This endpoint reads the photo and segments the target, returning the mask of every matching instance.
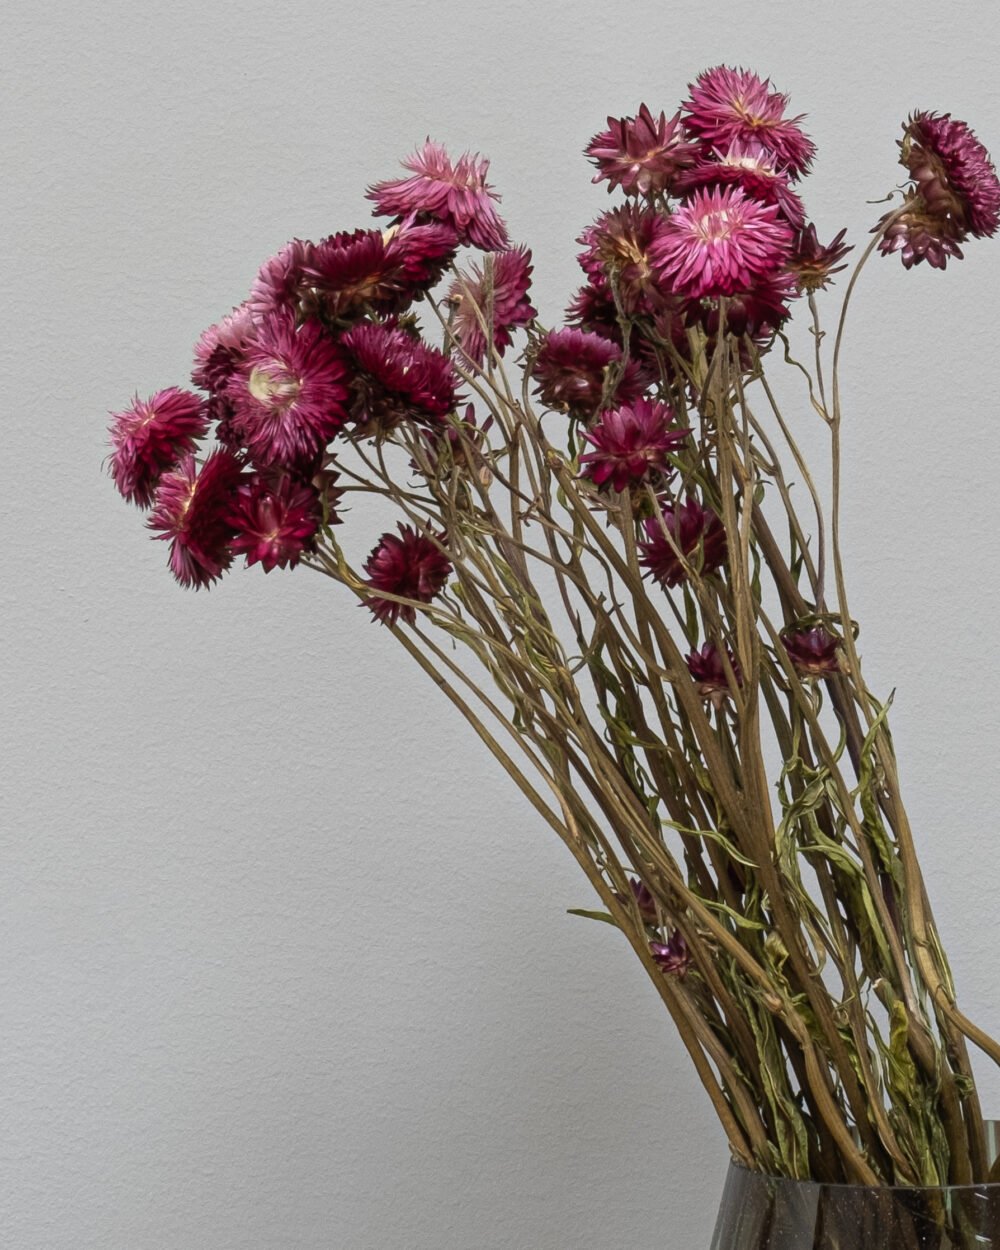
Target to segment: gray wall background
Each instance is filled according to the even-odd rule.
[[[953,110],[1000,155],[999,36],[993,4],[825,3],[389,3],[376,9],[337,3],[7,3],[2,7],[2,308],[4,705],[0,904],[0,1245],[20,1250],[703,1250],[727,1164],[722,1136],[636,960],[610,930],[564,915],[592,899],[568,856],[391,639],[320,577],[237,572],[209,594],[182,593],[163,569],[164,554],[102,476],[107,410],[186,377],[195,336],[242,297],[258,263],[291,236],[314,237],[367,222],[363,190],[427,136],[488,153],[513,236],[533,246],[541,314],[553,322],[577,282],[574,236],[608,201],[579,152],[607,115],[677,105],[690,78],[718,61],[759,68],[806,113],[821,156],[804,195],[825,239],[845,224],[859,243],[882,209],[869,203],[897,182],[895,137],[909,109]],[[965,1006],[997,1031],[998,798],[997,339],[1000,244],[976,243],[944,274],[873,263],[861,288],[848,345],[847,557],[867,668],[875,690],[897,689],[894,726],[912,816]],[[984,1070],[987,1105],[1000,1114],[1000,1082]]]

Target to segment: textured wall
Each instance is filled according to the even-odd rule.
[[[635,958],[609,930],[564,915],[592,901],[573,863],[390,639],[319,577],[239,572],[209,594],[182,593],[163,570],[164,553],[101,476],[107,408],[185,378],[195,336],[243,295],[258,261],[294,235],[313,237],[366,222],[363,189],[426,135],[488,153],[514,236],[533,246],[542,316],[554,320],[576,281],[573,236],[607,201],[579,152],[607,113],[674,105],[699,69],[722,60],[761,68],[808,114],[821,159],[805,194],[826,238],[844,224],[860,242],[893,183],[899,119],[914,106],[955,111],[1000,151],[995,6],[911,3],[523,3],[114,3],[4,5],[0,243],[2,292],[4,708],[0,904],[0,1244],[13,1250],[703,1250],[725,1166],[724,1140]],[[894,723],[906,790],[965,1004],[997,1031],[997,701],[996,360],[1000,244],[975,244],[945,275],[876,262],[865,277],[848,343],[846,545],[863,650],[874,688],[898,687]],[[987,1103],[1000,1112],[1000,1082],[987,1080]]]

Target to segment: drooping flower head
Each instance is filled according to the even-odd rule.
[[[683,104],[685,128],[689,134],[698,138],[709,148],[726,148],[735,142],[758,143],[772,153],[793,178],[806,173],[815,153],[815,146],[800,128],[801,116],[786,118],[788,97],[771,89],[770,82],[747,70],[718,66],[703,72],[689,88],[691,97]]]
[[[618,186],[628,195],[648,196],[669,191],[678,172],[693,164],[698,152],[697,145],[687,141],[681,127],[679,114],[668,121],[664,112],[655,119],[647,106],[642,103],[636,116],[618,119],[608,116],[608,129],[595,135],[584,151],[599,171],[593,178],[594,184],[607,179],[609,192]]]
[[[266,574],[276,567],[294,567],[304,552],[310,549],[320,521],[320,502],[318,493],[312,485],[296,480],[288,473],[275,474],[257,474],[240,485],[229,519],[236,532],[231,544],[232,553],[245,555],[247,567],[259,562]]]
[[[841,230],[826,246],[819,244],[816,226],[811,222],[796,237],[788,263],[788,268],[795,276],[799,289],[805,293],[825,288],[831,280],[832,275],[845,269],[846,265],[837,263],[853,249],[853,245],[843,243],[847,228]]]
[[[248,349],[242,367],[227,389],[235,408],[234,427],[258,467],[298,467],[309,463],[325,448],[347,419],[347,372],[342,352],[315,321],[296,326],[293,315],[288,311],[269,314],[259,325],[256,339]]]
[[[362,322],[352,328],[342,339],[342,344],[356,368],[352,386],[351,414],[365,433],[384,434],[406,419],[437,426],[455,408],[457,401],[457,376],[448,357],[398,325]]]
[[[686,443],[691,430],[677,427],[675,411],[667,404],[657,400],[639,398],[631,404],[604,411],[582,437],[596,449],[580,456],[581,475],[590,479],[598,486],[609,486],[618,492],[659,475],[670,473],[671,467],[667,457]]]
[[[693,496],[680,505],[665,504],[662,508],[662,523],[657,515],[642,522],[647,539],[639,544],[640,563],[663,588],[675,587],[687,578],[689,567],[703,576],[723,566],[727,557],[727,546],[725,529],[716,513],[704,507]]]
[[[303,281],[303,267],[310,258],[313,244],[294,238],[263,264],[252,284],[247,306],[254,319],[258,321],[277,311],[298,311]]]
[[[620,368],[623,352],[618,344],[598,334],[574,329],[559,329],[545,336],[532,367],[532,374],[537,383],[537,391],[543,402],[551,408],[565,410],[589,419],[602,403],[609,368]],[[631,359],[607,400],[631,404],[645,390],[646,380],[635,361]]]
[[[236,531],[230,519],[242,474],[242,463],[228,449],[218,449],[210,455],[199,470],[192,454],[186,455],[175,469],[163,475],[156,492],[153,509],[147,523],[156,533],[155,538],[170,542],[169,566],[179,584],[197,589],[216,581],[233,560],[231,542]]]
[[[709,158],[701,161],[678,177],[675,188],[677,195],[686,195],[696,191],[738,185],[754,200],[777,207],[781,215],[794,230],[800,230],[805,224],[805,213],[801,199],[791,187],[791,180],[773,152],[760,143],[736,140],[727,146],[713,149]]]
[[[486,159],[467,153],[453,163],[444,148],[428,138],[422,147],[401,163],[413,173],[411,177],[380,182],[368,190],[367,197],[375,203],[376,215],[405,218],[413,214],[425,214],[453,228],[460,242],[488,251],[500,250],[508,244],[507,231],[492,202],[500,198],[486,182],[489,163]]]
[[[384,533],[363,567],[369,578],[366,585],[373,590],[425,603],[431,602],[443,589],[452,571],[452,566],[438,545],[442,536],[437,536],[437,543],[408,525],[399,524],[399,535]],[[400,619],[412,624],[416,619],[416,610],[412,605],[399,603],[376,594],[366,598],[365,603],[379,622],[393,624]]]
[[[789,629],[782,632],[781,641],[796,670],[802,675],[812,677],[825,677],[841,671],[840,640],[821,624],[807,629]]]
[[[173,387],[155,393],[147,401],[136,397],[130,407],[113,415],[109,430],[112,452],[109,462],[110,473],[118,490],[125,499],[144,508],[151,505],[155,489],[163,473],[177,463],[182,456],[193,451],[197,440],[206,434],[209,420],[204,400],[192,392]]]
[[[659,276],[654,268],[652,256],[655,245],[668,231],[667,220],[660,212],[633,204],[629,204],[603,214],[579,236],[578,240],[586,249],[577,258],[595,288],[611,290],[616,287],[623,311],[628,315],[656,313],[670,297],[661,289]]]
[[[696,298],[727,296],[749,289],[762,280],[774,277],[787,262],[793,238],[793,231],[780,216],[778,208],[749,198],[740,186],[696,193],[671,214],[666,230],[653,247],[653,258],[665,285],[674,292]]]
[[[688,669],[697,686],[699,694],[718,708],[731,693],[722,652],[714,643],[705,642],[700,649],[695,649],[685,657]],[[743,679],[741,667],[737,658],[728,647],[725,654],[737,686],[742,686]]]
[[[486,259],[484,266],[473,265],[454,282],[449,291],[449,300],[455,311],[452,329],[463,352],[478,364],[482,365],[487,351],[487,337],[483,324],[492,330],[493,348],[500,356],[512,341],[512,331],[517,327],[529,324],[538,313],[528,299],[532,270],[530,250],[521,247],[495,253]]]
[[[666,944],[654,941],[649,944],[653,958],[663,971],[680,979],[684,978],[692,962],[692,955],[680,931],[675,930]]]

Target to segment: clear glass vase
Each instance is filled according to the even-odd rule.
[[[1000,1183],[927,1188],[828,1184],[771,1177],[734,1164],[729,1169],[711,1250],[1000,1250]],[[998,1122],[988,1124],[988,1143],[994,1160],[1000,1153]]]

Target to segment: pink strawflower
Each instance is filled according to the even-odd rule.
[[[347,419],[347,371],[342,353],[316,322],[307,322],[297,327],[291,312],[272,313],[264,318],[240,370],[227,389],[235,407],[234,428],[257,466],[292,467],[309,463],[325,448]]]
[[[647,539],[639,544],[640,564],[647,569],[655,581],[665,588],[676,586],[688,578],[687,565],[702,575],[715,571],[725,563],[727,552],[725,529],[716,513],[706,509],[693,497],[678,506],[667,504],[662,507],[662,524],[659,515],[642,522]],[[683,563],[674,547],[684,556]]]
[[[422,222],[414,215],[390,227],[384,233],[387,259],[397,266],[405,289],[417,295],[432,288],[455,257],[459,243],[454,227],[436,221]]]
[[[654,474],[668,474],[672,467],[667,457],[684,445],[691,431],[677,426],[674,410],[667,404],[657,400],[638,398],[633,404],[602,412],[599,418],[584,434],[584,439],[596,449],[580,456],[581,476],[587,477],[598,486],[608,486],[617,491],[625,491],[630,487],[651,479]]]
[[[463,352],[478,364],[482,364],[486,356],[487,342],[482,322],[492,330],[492,347],[500,356],[512,341],[512,330],[530,323],[537,314],[528,297],[532,270],[530,249],[520,248],[494,253],[483,267],[474,264],[454,282],[449,291],[449,300],[455,310],[452,330]]]
[[[342,344],[355,366],[351,411],[363,432],[385,433],[405,419],[436,425],[455,408],[457,401],[457,378],[449,358],[414,335],[394,324],[377,324],[364,322],[356,325],[343,337]]]
[[[438,546],[442,536],[436,536],[436,542],[407,525],[399,524],[399,537],[391,533],[384,534],[363,567],[370,578],[366,585],[374,590],[425,603],[432,601],[443,589],[453,568]],[[416,621],[416,608],[374,595],[366,598],[365,603],[379,622],[393,625],[399,618],[411,624]]]
[[[196,446],[196,441],[207,433],[209,419],[203,399],[192,392],[173,387],[155,393],[147,400],[141,400],[136,396],[131,406],[122,412],[113,414],[109,431],[112,448],[110,471],[116,487],[125,499],[144,508],[151,504],[156,486],[162,474]]]
[[[666,230],[653,247],[653,258],[664,284],[675,293],[697,298],[726,296],[749,289],[761,280],[773,277],[787,263],[793,238],[793,231],[781,218],[777,207],[750,199],[739,186],[706,192],[696,192],[670,215]]]
[[[304,282],[309,289],[309,308],[319,308],[327,318],[349,320],[367,312],[386,313],[401,310],[410,300],[400,259],[390,256],[382,231],[358,229],[352,232],[340,232],[324,239],[313,246],[302,270]]]
[[[603,402],[608,368],[621,366],[622,351],[618,344],[596,333],[567,328],[549,332],[542,341],[532,368],[539,396],[547,406],[590,417]],[[609,403],[614,397],[620,403],[630,403],[639,398],[646,386],[646,379],[635,360],[630,360],[612,393],[606,397]]]
[[[256,335],[256,326],[249,302],[245,302],[203,332],[195,346],[195,362],[191,377],[194,384],[214,395],[222,394],[245,360],[247,352]]]
[[[632,204],[602,214],[595,223],[585,229],[577,241],[585,246],[585,251],[579,254],[578,260],[594,287],[609,290],[616,287],[623,312],[629,315],[650,314],[662,307],[670,296],[661,289],[659,275],[654,268],[652,258],[656,244],[668,233],[668,219],[655,210]]]
[[[731,693],[722,653],[715,643],[705,642],[700,649],[695,649],[685,657],[688,669],[697,686],[700,695],[718,708]],[[728,647],[725,654],[737,686],[741,687],[743,683],[742,671],[738,659]]]
[[[241,485],[229,518],[236,531],[231,547],[233,554],[245,554],[247,567],[260,562],[266,574],[276,567],[295,567],[304,551],[310,550],[320,522],[320,501],[316,488],[284,473],[276,476],[255,474]]]
[[[298,311],[303,283],[303,267],[311,256],[313,244],[295,239],[285,245],[279,252],[264,263],[252,285],[247,305],[253,318],[258,321],[276,311]]]
[[[162,476],[148,523],[158,539],[170,542],[169,565],[178,583],[196,588],[209,586],[232,562],[231,542],[235,533],[230,517],[242,475],[242,463],[228,449],[218,449],[208,457],[199,471],[193,455],[187,454],[177,467]]]
[[[825,247],[819,243],[815,225],[811,223],[796,238],[787,266],[793,274],[801,291],[810,292],[825,288],[831,280],[831,275],[845,269],[846,265],[837,263],[853,249],[853,245],[843,243],[847,228],[841,230]]]
[[[636,117],[616,118],[608,117],[608,129],[594,136],[584,152],[599,170],[593,179],[594,184],[607,179],[609,192],[619,186],[626,194],[648,196],[669,191],[678,172],[693,164],[698,154],[697,146],[687,141],[681,128],[679,114],[668,121],[664,112],[655,119],[647,106],[642,103]]]
[[[651,952],[655,961],[663,971],[680,979],[684,978],[692,962],[692,955],[680,931],[676,929],[666,944],[654,941],[649,942]]]
[[[747,70],[718,66],[704,72],[689,86],[690,98],[682,106],[685,111],[684,125],[689,134],[698,138],[709,148],[726,148],[736,141],[757,142],[773,154],[791,176],[798,177],[806,172],[815,154],[815,146],[798,125],[803,117],[785,118],[788,96],[770,89],[770,82]]]
[[[782,632],[781,640],[785,650],[797,671],[803,676],[814,677],[825,677],[841,671],[840,640],[823,626],[819,625],[808,629],[789,629]]]
[[[773,152],[760,143],[736,140],[726,147],[713,149],[709,160],[704,160],[679,176],[675,186],[675,194],[687,195],[696,190],[707,190],[735,185],[739,186],[754,200],[778,207],[781,215],[794,230],[799,230],[805,225],[805,212],[801,199],[791,187],[791,180]]]
[[[460,242],[473,245],[485,251],[499,250],[508,244],[507,230],[491,202],[500,198],[486,182],[489,163],[486,159],[466,153],[453,163],[444,148],[427,138],[424,145],[402,163],[414,175],[408,178],[384,181],[370,188],[366,196],[375,203],[374,211],[378,216],[407,217],[412,214],[425,214],[452,227]]]

